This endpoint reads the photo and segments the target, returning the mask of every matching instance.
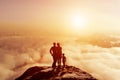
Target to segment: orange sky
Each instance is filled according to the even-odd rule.
[[[79,32],[85,32],[83,33],[90,32],[112,32],[119,33],[120,27],[120,14],[120,1],[118,0],[0,0],[0,24],[1,24],[0,28],[3,30],[15,30],[13,31],[19,30],[23,30],[23,29],[32,31],[33,29],[38,31],[39,32],[43,33],[47,32],[49,35],[49,33],[58,34],[56,33],[63,34],[75,34],[76,30],[74,30],[74,25],[73,27],[69,27],[73,24],[72,23],[70,19],[76,15],[76,14],[81,16],[85,17],[86,21],[85,20],[84,26],[87,27],[83,30],[80,28],[77,29],[77,34],[82,34]]]

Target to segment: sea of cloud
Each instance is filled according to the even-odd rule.
[[[120,78],[120,47],[103,48],[98,46],[94,46],[90,44],[77,43],[75,38],[65,38],[61,37],[57,38],[53,37],[42,37],[18,36],[6,36],[4,37],[0,37],[0,80],[13,80],[17,77],[21,75],[26,69],[32,66],[38,65],[41,66],[47,66],[45,65],[51,66],[52,62],[52,58],[49,52],[50,47],[51,47],[53,42],[60,42],[64,52],[67,58],[67,65],[72,65],[80,68],[88,72],[100,80],[119,80]]]

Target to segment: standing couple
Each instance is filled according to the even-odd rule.
[[[52,47],[50,49],[50,54],[51,54],[53,58],[53,62],[52,67],[55,68],[56,67],[56,63],[58,63],[58,67],[61,67],[61,59],[63,56],[62,52],[62,48],[58,42],[57,44],[54,42]],[[64,56],[63,62],[64,60],[63,65],[65,65],[65,59],[64,61],[65,57]]]

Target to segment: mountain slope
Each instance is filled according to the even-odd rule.
[[[23,73],[24,74],[14,80],[98,80],[92,76],[88,73],[78,68],[71,66],[67,66],[64,68],[60,68],[52,69],[52,68],[47,66],[45,67],[33,66],[35,67],[32,67],[27,70]]]

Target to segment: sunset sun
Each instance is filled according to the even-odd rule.
[[[84,16],[78,15],[73,15],[75,16],[71,16],[71,24],[70,22],[72,30],[78,31],[84,29],[85,29],[85,25],[87,24],[86,18]]]

